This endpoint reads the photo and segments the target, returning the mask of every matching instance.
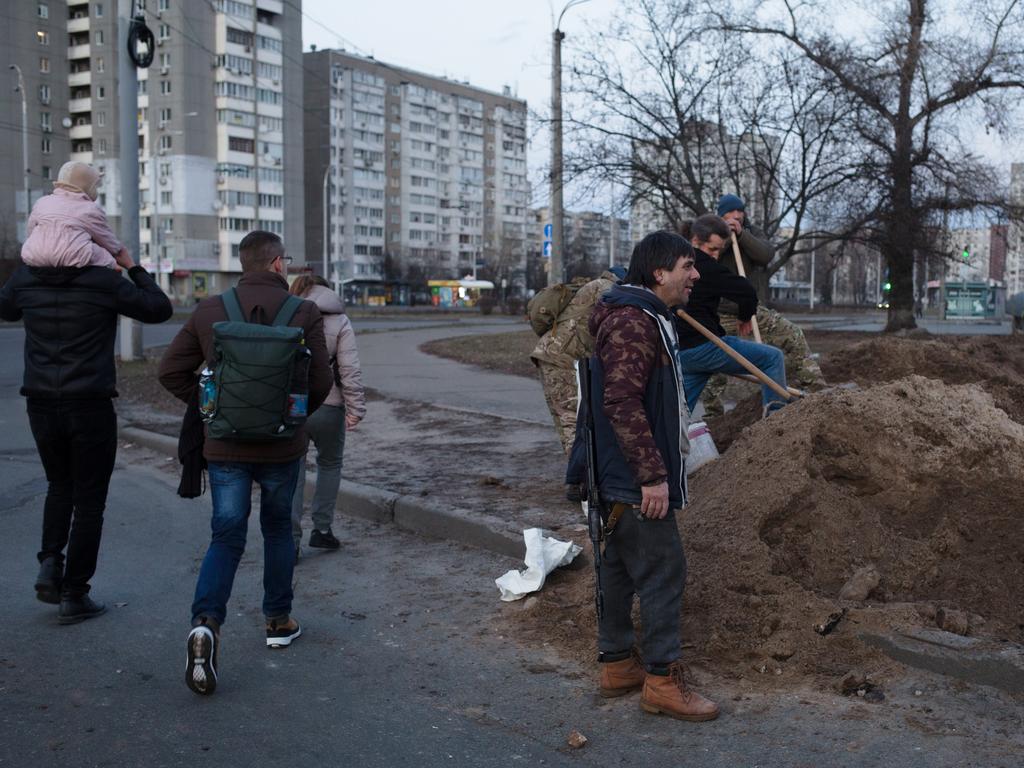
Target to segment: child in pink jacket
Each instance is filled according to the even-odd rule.
[[[22,260],[30,266],[47,267],[77,267],[94,266],[115,267],[115,255],[125,249],[110,229],[105,213],[96,202],[101,176],[95,169],[85,163],[73,161],[64,164],[61,168],[52,194],[40,198],[33,207],[27,226],[27,238],[22,248]]]

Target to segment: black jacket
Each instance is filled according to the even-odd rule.
[[[738,306],[738,319],[745,323],[756,313],[758,302],[756,291],[751,283],[705,253],[695,249],[695,265],[700,277],[693,287],[688,303],[685,308],[686,312],[717,336],[722,337],[726,333],[719,320],[719,304],[722,299],[728,299]],[[676,322],[680,349],[690,349],[709,342],[706,338],[688,324],[677,318]]]
[[[122,314],[146,323],[164,322],[171,317],[173,310],[169,300],[143,268],[138,266],[129,270],[130,281],[107,267],[46,268],[21,265],[0,291],[0,318],[10,321],[24,320],[26,334],[24,354],[24,378],[21,393],[29,397],[57,399],[108,398],[117,396],[114,351],[118,315]]]

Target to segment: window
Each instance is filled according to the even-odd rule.
[[[251,86],[225,81],[220,81],[216,83],[215,95],[248,100],[253,100],[255,93],[255,89]]]
[[[172,205],[173,191],[160,191],[160,204],[164,206],[168,206]]]
[[[50,166],[45,166],[45,164],[42,168],[42,175],[44,179],[49,180],[52,178],[51,170]]]
[[[42,130],[48,132],[52,131],[51,114],[48,112],[40,112],[40,126]]]
[[[158,166],[158,171],[161,176],[170,176],[171,172],[171,164],[168,162],[160,162]]]
[[[97,99],[105,99],[105,86],[98,86],[96,90],[96,95]]]
[[[97,57],[96,62],[96,71],[100,73],[105,72],[105,61],[103,57]]]
[[[158,39],[162,41],[167,41],[170,37],[170,28],[167,24],[161,23],[158,28]]]
[[[159,116],[160,124],[165,124],[171,121],[172,117],[172,109],[168,107],[160,108]]]
[[[43,138],[41,141],[41,150],[43,154],[50,154],[52,150],[51,139],[47,138]]]
[[[227,42],[242,45],[247,47],[251,47],[254,41],[253,33],[230,27],[226,27],[226,36]]]
[[[169,10],[170,4],[170,0],[158,0],[158,11],[165,11]]]
[[[171,58],[169,53],[160,53],[159,63],[162,68],[169,68],[171,62]]]
[[[172,91],[172,86],[171,81],[167,80],[160,80],[160,93],[163,95],[169,95]]]
[[[160,150],[170,150],[172,146],[172,135],[165,134],[160,136],[159,145]]]
[[[98,144],[98,151],[100,154],[104,154],[107,152],[107,148],[108,144],[106,139],[99,139]]]
[[[262,193],[258,195],[260,207],[277,208],[283,208],[283,196],[275,194],[264,194]]]
[[[49,104],[51,100],[51,91],[49,85],[39,85],[39,100],[41,104]]]
[[[166,217],[161,220],[162,229],[166,233],[173,233],[173,217]]]
[[[39,71],[42,73],[50,73],[50,62],[49,58],[45,57],[40,57],[39,64]]]
[[[37,14],[39,18],[44,19],[49,19],[49,13],[48,6],[44,3],[39,3],[37,6]]]
[[[49,46],[49,33],[41,30],[37,32],[37,39],[40,45]]]
[[[265,220],[258,220],[259,229],[272,232],[276,234],[283,234],[283,221]]]
[[[102,46],[104,43],[104,34],[103,30],[97,30],[94,34],[94,41],[97,46]]]
[[[283,68],[280,66],[263,62],[258,62],[257,72],[259,77],[266,78],[274,80],[278,80],[282,79],[283,73]]]
[[[234,151],[243,152],[251,154],[255,151],[255,143],[253,139],[233,136],[229,136],[228,147],[230,151]]]
[[[99,17],[103,17],[104,13],[104,6],[100,3],[96,3],[94,6],[94,15],[99,18]]]

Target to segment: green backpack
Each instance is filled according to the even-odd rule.
[[[305,344],[303,328],[287,326],[303,301],[289,294],[270,326],[245,320],[236,290],[232,288],[221,296],[229,320],[213,323],[213,345],[214,361],[212,380],[214,395],[211,412],[206,418],[208,438],[244,441],[267,441],[290,438],[307,419],[308,371],[311,354]]]
[[[529,302],[527,306],[527,315],[532,328],[537,336],[542,336],[555,327],[559,316],[570,303],[575,295],[585,282],[574,281],[569,283],[562,283],[546,287],[536,294]]]

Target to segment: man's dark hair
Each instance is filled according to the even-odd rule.
[[[246,235],[239,244],[239,256],[243,272],[267,271],[276,258],[284,254],[284,247],[281,239],[278,235],[271,232],[256,230]]]
[[[599,264],[584,259],[574,263],[570,271],[570,280],[580,278],[593,279],[599,276],[603,270]]]
[[[654,273],[656,269],[674,270],[679,257],[693,257],[693,249],[687,240],[677,233],[664,230],[648,234],[633,249],[629,266],[624,282],[631,285],[639,285],[651,288],[658,284]]]
[[[713,214],[705,214],[693,220],[685,221],[680,225],[680,234],[689,241],[692,238],[696,238],[698,242],[705,243],[709,240],[711,235],[717,235],[727,241],[730,237],[730,228],[722,218]]]

